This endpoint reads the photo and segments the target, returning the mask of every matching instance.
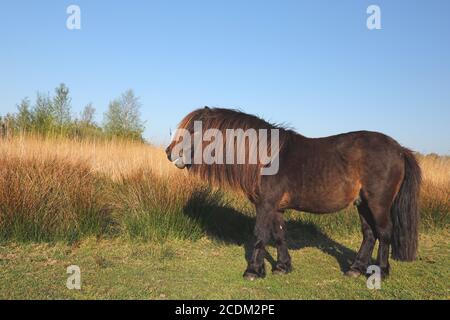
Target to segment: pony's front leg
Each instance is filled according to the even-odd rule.
[[[276,211],[274,215],[273,223],[272,228],[272,234],[276,244],[277,248],[277,262],[275,267],[272,272],[275,274],[286,274],[292,271],[291,258],[288,251],[288,247],[286,239],[286,227],[283,216],[283,212]]]
[[[263,205],[256,205],[256,223],[254,231],[255,238],[255,242],[253,246],[252,253],[251,257],[248,263],[248,266],[244,274],[244,279],[254,280],[257,278],[264,278],[266,274],[265,271],[264,259],[266,252],[265,247],[270,239],[271,231],[271,227],[273,222],[274,214],[273,216],[274,211],[272,210],[271,206]]]

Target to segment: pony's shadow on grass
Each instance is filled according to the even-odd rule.
[[[229,244],[243,245],[245,250],[245,256],[247,261],[251,258],[254,238],[253,231],[256,217],[244,214],[228,206],[216,202],[203,195],[194,195],[184,208],[184,214],[197,222],[208,236],[222,242]],[[287,232],[287,240],[289,249],[294,250],[310,247],[318,248],[323,252],[335,258],[339,265],[342,272],[347,272],[356,255],[356,252],[336,242],[318,228],[314,224],[296,220],[286,220]],[[267,252],[266,258],[274,269],[276,262],[274,258]],[[268,244],[273,246],[273,242]]]

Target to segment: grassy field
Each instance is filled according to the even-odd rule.
[[[392,262],[392,277],[383,283],[381,290],[367,290],[364,278],[348,279],[341,274],[354,257],[360,243],[359,220],[353,207],[335,215],[317,216],[291,212],[287,213],[289,239],[295,272],[286,276],[269,276],[263,281],[245,282],[241,276],[246,264],[244,256],[254,223],[254,210],[242,196],[213,189],[173,168],[161,148],[123,141],[81,142],[30,137],[17,137],[9,140],[0,140],[0,298],[14,299],[29,298],[89,298],[122,298],[163,299],[191,298],[296,299],[353,299],[394,298],[401,299],[449,299],[450,242],[448,237],[450,210],[450,158],[433,156],[420,157],[424,180],[421,197],[421,227],[419,259],[411,263]],[[65,287],[68,265],[79,265],[82,272],[82,291],[72,291]],[[268,270],[275,254],[270,247],[267,265]]]
[[[441,235],[421,236],[420,259],[412,263],[392,262],[392,277],[383,282],[380,290],[368,290],[364,278],[352,279],[343,276],[339,265],[352,258],[359,244],[359,237],[354,236],[350,239],[325,240],[322,236],[307,234],[308,238],[296,243],[299,245],[291,251],[295,270],[287,276],[276,276],[269,274],[266,279],[253,282],[243,280],[242,275],[245,265],[243,246],[220,244],[205,237],[195,242],[187,240],[170,240],[164,243],[146,243],[125,241],[118,239],[101,240],[90,238],[71,245],[58,244],[10,244],[0,247],[0,298],[5,299],[192,299],[382,299],[450,299],[449,285],[448,250],[449,246],[448,237]],[[80,266],[82,287],[79,291],[66,289],[66,267],[74,264]],[[269,252],[274,256],[274,249],[270,247]]]

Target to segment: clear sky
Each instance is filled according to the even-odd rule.
[[[350,0],[309,1],[223,0],[156,1],[46,0],[34,1],[16,0],[0,2],[0,114],[14,111],[17,103],[26,95],[33,100],[37,91],[50,92],[62,81],[71,88],[73,111],[78,114],[87,103],[92,102],[97,111],[97,121],[101,120],[109,102],[130,87],[142,99],[142,116],[146,123],[145,137],[157,143],[169,141],[169,133],[187,112],[204,105],[238,108],[276,122],[287,123],[306,136],[316,137],[363,129],[380,131],[390,135],[406,146],[422,152],[450,153],[450,1]],[[67,30],[66,25],[66,9],[72,3],[81,7],[81,30]],[[367,30],[367,6],[377,4],[381,9],[382,30]]]

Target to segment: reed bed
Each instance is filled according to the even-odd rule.
[[[207,235],[223,241],[243,242],[250,235],[254,221],[252,207],[243,196],[229,192],[217,190],[173,167],[167,159],[162,147],[122,140],[79,141],[31,136],[22,136],[0,141],[0,241],[76,241],[86,236],[109,237],[121,237],[149,241],[163,241],[169,238],[175,238],[196,240]],[[448,228],[450,212],[450,157],[420,156],[419,160],[423,171],[423,185],[421,197],[422,232]],[[290,212],[286,215],[295,229],[300,224],[328,233],[350,233],[359,231],[359,221],[355,208],[349,208],[340,214],[320,216]]]

